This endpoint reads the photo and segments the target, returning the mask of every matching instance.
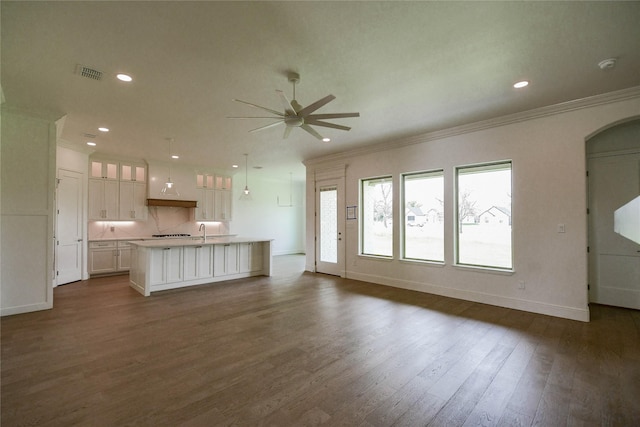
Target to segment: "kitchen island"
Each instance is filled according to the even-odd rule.
[[[130,241],[131,253],[130,286],[145,296],[149,296],[152,292],[261,275],[270,276],[272,263],[271,239],[257,239],[236,237],[197,238]]]

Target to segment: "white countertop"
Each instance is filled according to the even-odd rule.
[[[147,236],[133,237],[135,236],[127,237],[99,238],[89,238],[88,240],[89,242],[110,241],[130,241],[153,240],[155,241],[160,240],[177,240],[202,239],[201,235],[194,235],[186,237],[181,236],[173,237],[159,237]],[[238,234],[212,234],[207,236],[207,240],[215,238],[234,237]]]
[[[232,236],[220,237],[207,237],[206,242],[200,237],[194,237],[187,238],[160,239],[140,240],[134,240],[130,241],[131,245],[136,245],[142,247],[152,248],[165,247],[194,246],[228,244],[240,243],[263,242],[271,241],[274,239],[262,238],[236,237]]]

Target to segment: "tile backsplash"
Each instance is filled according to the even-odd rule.
[[[201,234],[198,230],[200,222],[196,222],[193,208],[169,207],[148,207],[148,217],[146,221],[88,221],[88,240],[111,238],[126,238],[149,237],[154,234],[187,234],[196,235]],[[208,235],[229,233],[229,222],[206,222]]]

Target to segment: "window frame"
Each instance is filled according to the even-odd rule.
[[[444,226],[445,216],[444,198],[445,186],[445,172],[443,168],[436,169],[433,169],[403,173],[400,175],[401,197],[401,203],[400,207],[402,216],[402,222],[400,226],[401,230],[401,252],[400,259],[404,261],[440,265],[444,265],[446,258],[445,249],[446,245],[445,224]],[[407,177],[411,177],[416,178],[421,176],[428,177],[442,177],[443,217],[443,223],[442,260],[422,258],[407,257],[406,252],[407,228],[405,213],[407,200],[406,199],[405,183]]]
[[[390,174],[359,179],[359,201],[360,205],[359,212],[358,226],[359,236],[359,245],[358,255],[360,256],[390,260],[394,259],[394,245],[395,237],[393,221],[393,203],[394,183],[393,176]],[[379,182],[389,182],[391,186],[391,211],[392,215],[391,234],[391,255],[370,253],[364,252],[365,244],[365,231],[364,233],[365,220],[368,216],[364,214],[365,209],[364,196],[365,193],[364,188],[365,183],[378,181]]]
[[[454,210],[453,214],[454,218],[454,225],[453,229],[454,235],[453,241],[454,255],[454,266],[458,267],[497,272],[510,273],[514,273],[514,251],[513,238],[514,234],[513,223],[513,159],[495,161],[459,166],[455,166],[453,171],[454,175],[454,189],[453,187]],[[459,183],[460,171],[465,169],[469,171],[468,173],[497,170],[510,170],[511,203],[509,207],[511,216],[510,245],[510,267],[506,267],[491,265],[464,263],[460,261],[460,211],[459,206],[460,202],[459,189]]]

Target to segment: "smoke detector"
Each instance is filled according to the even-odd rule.
[[[599,62],[598,65],[601,70],[605,70],[614,68],[616,63],[616,58],[608,58],[610,59],[606,59]]]

